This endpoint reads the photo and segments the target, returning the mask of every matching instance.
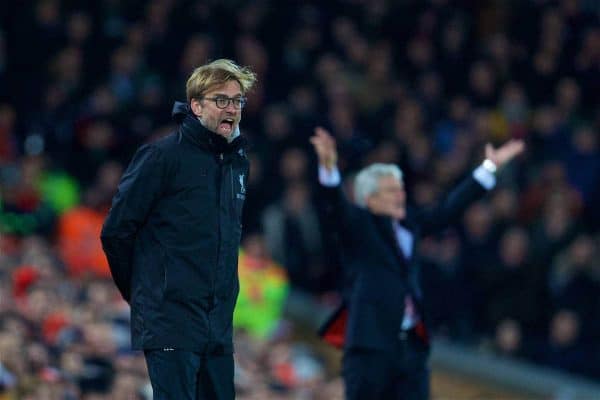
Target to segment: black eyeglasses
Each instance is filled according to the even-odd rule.
[[[224,109],[228,107],[232,103],[235,109],[242,109],[245,105],[248,100],[244,97],[236,97],[232,98],[225,96],[217,96],[213,97],[203,97],[203,99],[210,100],[214,101],[218,109]]]

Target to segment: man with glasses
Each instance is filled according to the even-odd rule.
[[[123,297],[131,306],[132,348],[144,350],[155,399],[234,399],[232,327],[233,310],[239,290],[237,259],[241,233],[241,218],[249,167],[245,152],[245,140],[240,134],[239,125],[246,100],[245,95],[255,83],[256,77],[252,71],[229,60],[221,59],[196,68],[188,79],[186,87],[187,103],[175,103],[172,115],[179,125],[177,130],[163,139],[141,146],[123,175],[101,234],[101,238],[114,280]]]

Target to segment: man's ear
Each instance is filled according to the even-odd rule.
[[[202,105],[200,100],[196,99],[192,99],[190,103],[190,107],[194,115],[198,116],[196,117],[201,117],[202,115]]]

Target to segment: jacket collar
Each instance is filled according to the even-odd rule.
[[[184,138],[203,149],[216,153],[229,153],[240,150],[244,150],[247,146],[247,141],[244,136],[240,135],[236,137],[230,144],[225,138],[205,128],[200,122],[192,113],[187,103],[180,102],[176,101],[173,106],[172,115],[173,119],[179,124],[179,131]]]

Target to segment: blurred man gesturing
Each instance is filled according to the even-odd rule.
[[[319,179],[327,206],[328,217],[332,220],[339,238],[342,264],[352,279],[344,294],[344,303],[323,326],[321,332],[325,339],[344,348],[343,367],[342,371],[347,399],[427,399],[429,395],[429,372],[427,366],[429,343],[427,328],[427,317],[424,313],[418,261],[415,252],[419,238],[442,229],[460,216],[463,210],[495,186],[496,172],[523,150],[523,141],[512,140],[497,149],[486,145],[486,159],[433,210],[412,210],[407,207],[402,171],[394,164],[373,164],[360,171],[354,181],[354,204],[348,203],[340,187],[341,177],[337,167],[337,153],[335,141],[327,131],[317,127],[311,140],[319,160]]]

